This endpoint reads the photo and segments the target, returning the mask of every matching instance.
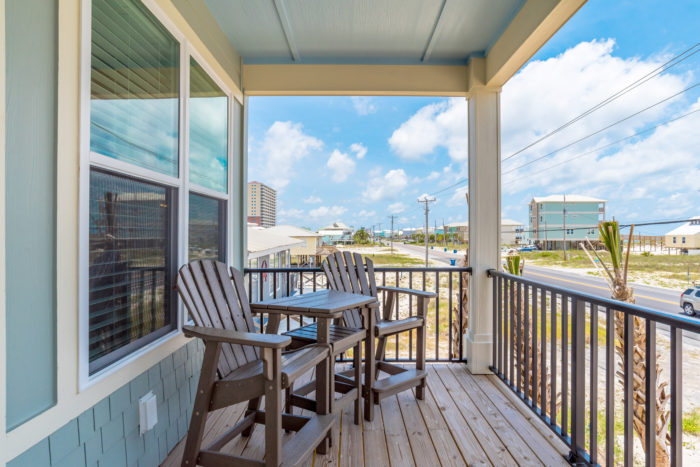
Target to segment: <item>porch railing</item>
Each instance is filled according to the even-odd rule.
[[[465,275],[471,272],[471,268],[457,267],[375,267],[375,276],[377,285],[386,286],[398,286],[437,292],[437,297],[429,303],[427,318],[427,332],[426,353],[428,361],[462,361],[463,349],[463,339],[462,324],[467,313],[462,300],[464,291]],[[308,293],[330,287],[321,268],[246,268],[244,273],[249,296],[252,302],[292,295]],[[401,361],[412,361],[415,357],[415,333],[409,332],[394,337],[387,343],[386,356],[388,360]],[[395,302],[394,319],[403,319],[416,313],[417,301],[411,296],[405,296]],[[289,317],[281,323],[287,330],[313,322],[309,318]],[[266,320],[266,316],[261,316],[259,322],[261,330]],[[384,302],[386,297],[382,295],[379,301]]]
[[[493,371],[572,449],[568,460],[575,462],[633,465],[645,457],[646,465],[655,465],[664,456],[672,465],[682,465],[683,378],[683,343],[699,338],[700,324],[698,320],[547,285],[491,269],[488,274],[493,278]],[[670,447],[664,438],[657,446],[655,424],[645,420],[657,420],[657,396],[662,392],[671,399],[659,408],[666,414],[657,422],[664,433],[670,432]],[[645,414],[637,419],[641,444],[635,456],[634,414]],[[659,381],[667,381],[669,386],[659,386]],[[644,342],[635,348],[635,340]],[[657,348],[661,358],[657,364]]]

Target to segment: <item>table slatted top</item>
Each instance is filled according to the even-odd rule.
[[[274,310],[285,310],[292,311],[313,312],[332,313],[365,306],[378,306],[378,301],[376,297],[332,290],[324,290],[316,292],[269,300],[250,304],[253,311]]]

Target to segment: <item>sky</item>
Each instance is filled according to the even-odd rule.
[[[684,219],[700,213],[700,46],[690,52],[695,54],[562,130],[519,153],[525,147],[623,89],[700,42],[700,3],[696,0],[652,1],[620,1],[590,0],[501,90],[502,217],[528,223],[528,204],[532,197],[566,193],[593,196],[607,200],[607,213],[624,223]],[[251,97],[249,101],[249,179],[264,182],[277,190],[278,222],[317,229],[339,220],[356,228],[389,228],[391,215],[395,216],[394,228],[421,227],[425,217],[417,199],[427,192],[437,198],[430,211],[430,225],[468,220],[465,193],[467,189],[467,106],[464,98],[406,97]],[[663,234],[677,225],[638,228],[635,232],[649,235]]]

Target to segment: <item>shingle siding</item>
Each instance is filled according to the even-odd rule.
[[[203,344],[197,340],[193,340],[98,403],[25,452],[8,463],[8,467],[82,467],[121,467],[125,466],[144,467],[157,467],[186,433],[203,355]],[[152,390],[158,399],[158,425],[143,435],[139,434],[138,399]]]

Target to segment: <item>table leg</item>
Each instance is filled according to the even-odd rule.
[[[373,421],[374,413],[374,394],[372,388],[375,378],[375,373],[374,320],[374,310],[369,307],[364,307],[365,312],[367,333],[365,341],[365,381],[366,391],[364,406],[364,416],[367,421]]]
[[[333,367],[332,356],[330,356],[317,365],[316,370],[316,392],[317,414],[323,415],[331,413],[331,402],[329,399],[330,394],[329,389],[334,382],[331,376]],[[325,318],[319,318],[317,321],[317,343],[327,344],[329,340],[329,320]],[[321,442],[317,449],[318,454],[327,454],[329,448],[332,444],[332,438],[330,432],[328,438]]]

